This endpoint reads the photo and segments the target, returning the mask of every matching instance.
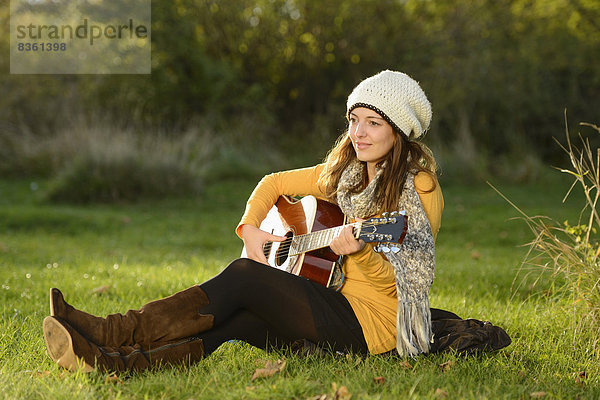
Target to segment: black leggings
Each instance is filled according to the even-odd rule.
[[[244,341],[263,350],[268,347],[279,348],[287,347],[296,341],[304,339],[335,351],[350,351],[367,353],[368,349],[356,317],[343,295],[315,284],[305,279],[264,265],[248,259],[238,259],[225,268],[220,274],[200,285],[208,297],[210,303],[199,311],[203,314],[212,314],[214,318],[214,328],[199,335],[204,341],[206,355],[210,354],[224,342],[235,339]],[[334,299],[342,307],[318,309],[318,313],[313,312],[315,293]],[[340,320],[340,313],[344,314],[344,320],[349,322],[350,328],[355,334],[348,334],[346,329],[322,329],[322,321]],[[356,335],[357,330],[361,333]]]
[[[303,338],[326,350],[367,354],[368,350],[360,325],[349,303],[342,294],[305,279],[247,259],[240,259],[233,262],[218,275],[200,286],[211,302],[198,311],[204,314],[212,314],[214,318],[214,327],[198,336],[204,340],[205,354],[209,354],[227,340],[238,339],[260,348],[284,348]],[[463,320],[454,313],[432,308],[431,313],[434,341],[431,348],[432,353],[453,349],[465,355],[485,350],[495,350],[505,347],[511,340],[504,330],[489,323],[471,319]]]

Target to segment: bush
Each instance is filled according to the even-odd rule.
[[[48,165],[51,179],[48,191],[43,196],[44,201],[81,203],[134,201],[144,198],[155,198],[184,195],[195,195],[200,192],[202,184],[202,168],[213,149],[212,142],[205,140],[208,131],[197,129],[190,129],[183,133],[174,137],[159,133],[143,134],[101,123],[73,124],[73,126],[57,132],[53,135],[46,138],[43,146],[37,146],[37,152],[29,152],[29,163],[33,159],[38,160],[37,164]]]
[[[48,191],[45,195],[45,200],[55,202],[71,202],[76,203],[134,201],[144,198],[153,198],[183,195],[198,194],[201,188],[200,177],[188,170],[175,160],[157,158],[153,155],[143,155],[138,153],[130,152],[113,155],[107,154],[88,154],[78,158],[67,166],[54,178]]]

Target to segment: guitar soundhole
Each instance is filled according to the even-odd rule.
[[[281,243],[278,248],[275,257],[275,264],[279,267],[283,265],[288,258],[292,238],[294,234],[290,231],[285,234],[287,239],[282,242]]]

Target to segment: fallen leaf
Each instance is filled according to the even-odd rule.
[[[111,288],[112,287],[108,285],[104,285],[93,289],[92,292],[92,293],[97,294],[103,294],[108,292]]]
[[[105,379],[105,383],[108,384],[108,383],[115,384],[123,384],[123,382],[119,377],[119,376],[115,374],[110,374],[112,375],[108,375]]]
[[[542,398],[546,396],[548,394],[545,392],[541,391],[539,392],[534,392],[530,393],[530,397],[533,398]]]
[[[434,397],[442,399],[444,399],[448,396],[448,392],[443,389],[439,388],[437,388],[434,393]]]
[[[481,253],[479,251],[475,250],[471,252],[471,258],[475,260],[479,260],[481,257]]]
[[[282,371],[286,365],[286,361],[280,359],[275,362],[271,361],[266,361],[264,368],[260,368],[255,370],[251,378],[251,382],[259,378],[265,378],[270,377]]]
[[[576,384],[585,384],[585,383],[587,376],[586,372],[584,371],[579,371],[576,375],[575,380]]]
[[[404,360],[398,365],[403,369],[412,369],[412,365],[406,360]]]
[[[61,369],[61,370],[58,374],[58,375],[55,374],[51,371],[45,370],[47,371],[30,371],[32,372],[32,376],[37,377],[43,378],[48,377],[56,377],[60,379],[63,379],[71,374],[71,372],[67,370]]]
[[[443,372],[447,372],[448,371],[453,367],[454,363],[451,359],[450,361],[445,362],[439,365],[439,367]]]
[[[385,385],[385,378],[382,376],[377,376],[379,377],[374,377],[373,380],[375,383],[383,385],[384,383]]]
[[[352,395],[349,391],[345,386],[341,386],[335,391],[334,398],[336,400],[350,400],[352,396]]]

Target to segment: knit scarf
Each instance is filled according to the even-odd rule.
[[[415,172],[407,175],[397,210],[404,210],[408,218],[408,231],[397,253],[389,252],[384,254],[394,268],[398,302],[397,311],[397,338],[396,349],[401,356],[413,357],[419,354],[428,352],[432,341],[431,318],[428,295],[434,276],[435,263],[434,242],[432,230],[414,185]],[[385,164],[377,171],[374,179],[360,192],[360,186],[364,182],[365,166],[356,159],[342,173],[338,187],[337,198],[338,204],[345,215],[352,219],[359,218],[366,219],[376,214],[380,210],[374,199],[375,190],[379,184]]]

